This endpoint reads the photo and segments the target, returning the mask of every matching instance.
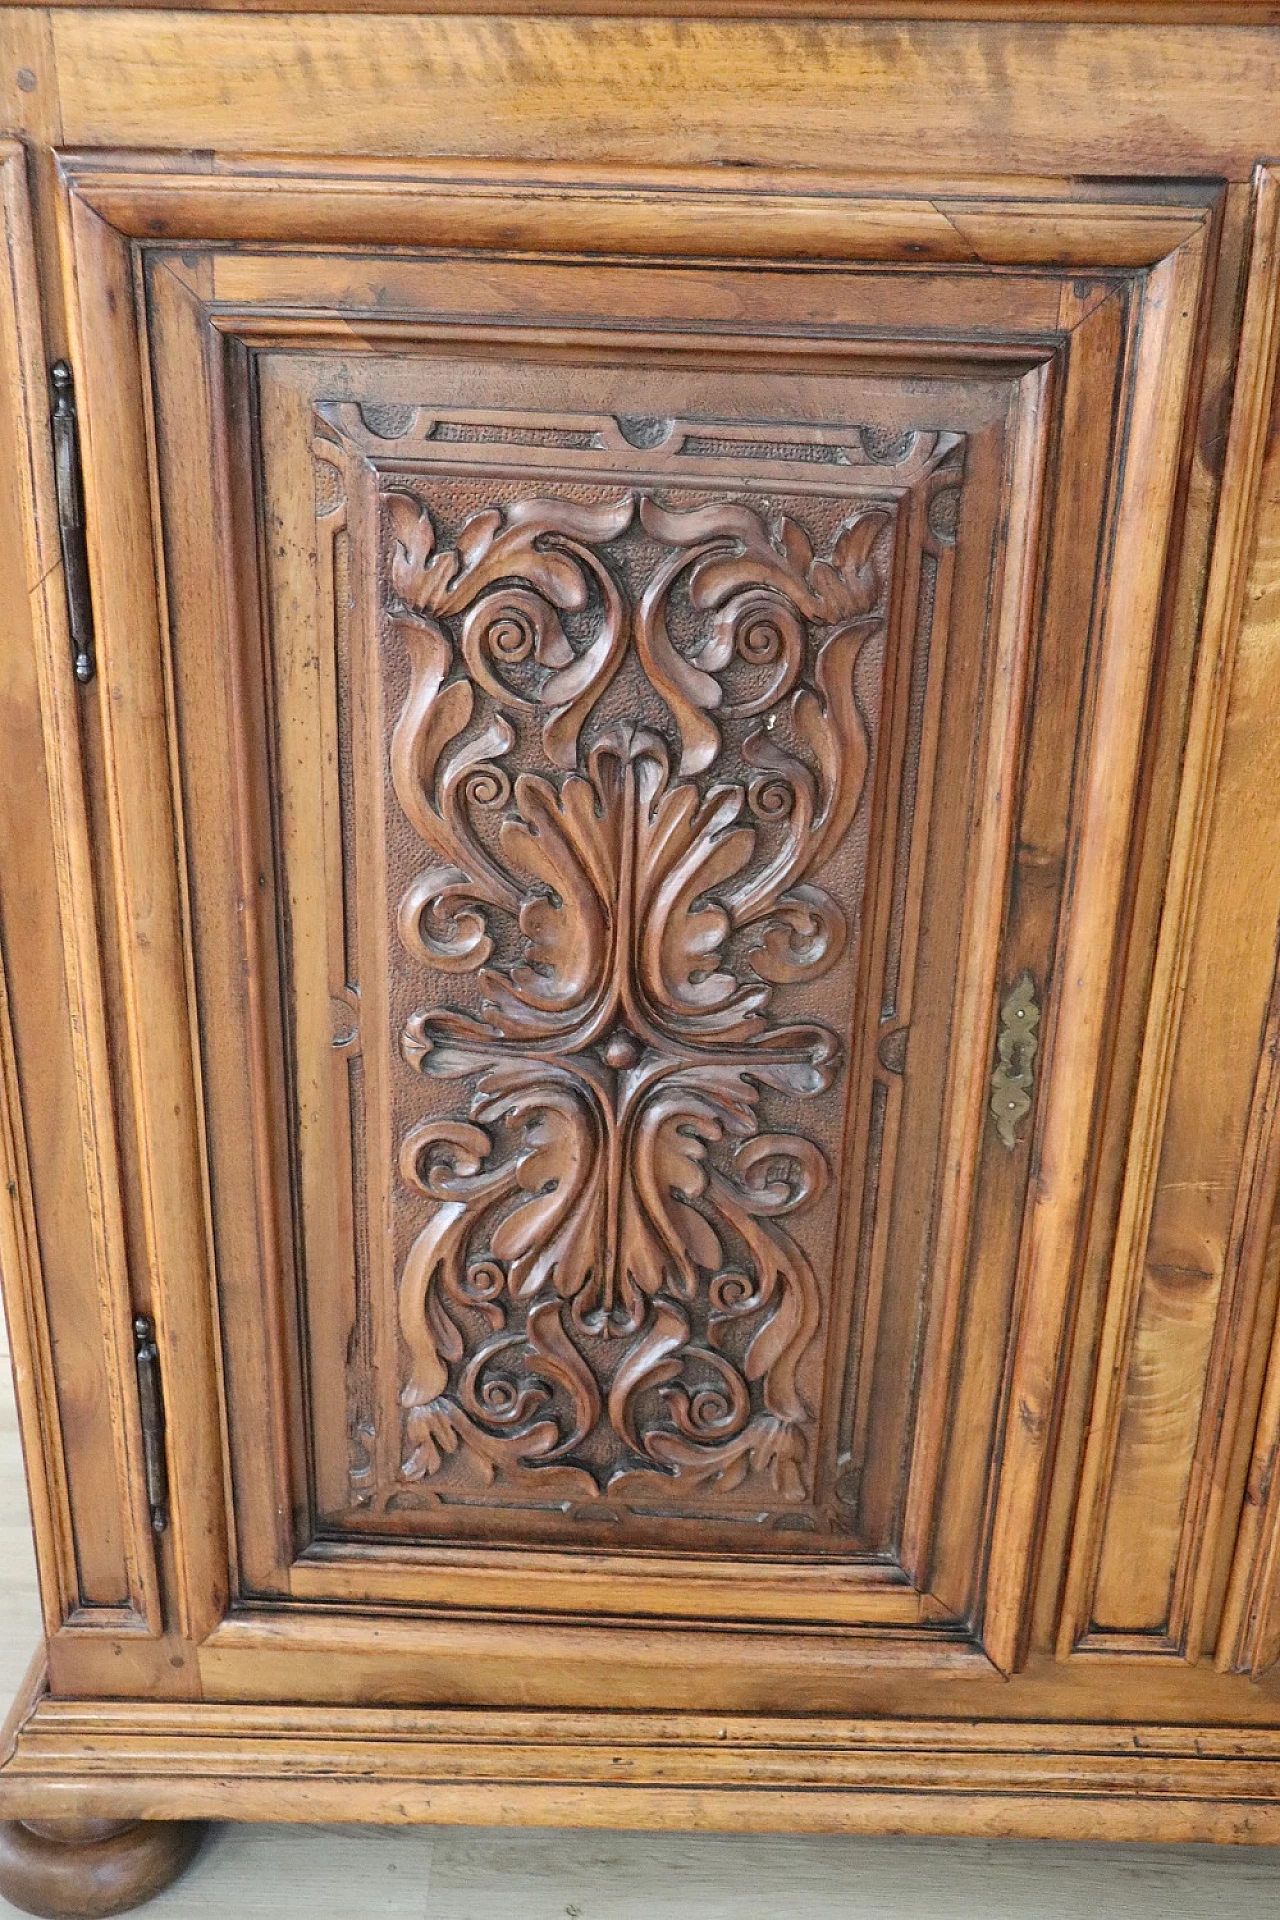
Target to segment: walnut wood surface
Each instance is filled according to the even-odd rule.
[[[1,542],[27,592],[6,614],[0,1013],[1,1248],[46,1607],[48,1685],[19,1706],[0,1777],[4,1815],[373,1817],[393,1775],[397,1818],[464,1817],[497,1769],[502,1818],[1095,1830],[1275,1838],[1278,1287],[1276,680],[1277,34],[1266,9],[991,7],[970,18],[819,18],[311,15],[0,8],[4,253]],[[76,687],[66,629],[48,436],[47,362],[75,368],[100,676]],[[131,1323],[154,1321],[167,1411],[171,1527],[151,1530]]]
[[[7,117],[14,131],[40,120],[61,146],[335,155],[492,157],[607,165],[851,166],[885,178],[993,176],[1247,178],[1273,152],[1277,46],[1271,25],[1150,25],[885,18],[740,27],[735,19],[516,17],[310,16],[301,32],[289,18],[264,13],[248,32],[232,14],[105,9],[0,10],[0,28],[18,56],[5,70]],[[851,101],[875,130],[874,154],[852,147]],[[686,112],[690,72],[698,74],[698,113]],[[1099,110],[1098,75],[1105,64],[1109,112]],[[1161,102],[1160,143],[1152,135],[1152,99]],[[16,80],[21,64],[38,84],[27,92]]]

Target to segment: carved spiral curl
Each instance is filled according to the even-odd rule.
[[[506,1276],[504,1270],[496,1261],[476,1261],[467,1270],[460,1292],[464,1299],[478,1303],[490,1303],[500,1298],[506,1287]]]
[[[532,654],[537,635],[532,620],[521,609],[505,608],[498,612],[484,632],[484,643],[501,664],[515,664],[527,658]]]
[[[689,1354],[689,1360],[711,1368],[718,1377],[715,1382],[703,1384],[690,1389],[679,1383],[662,1389],[662,1396],[677,1427],[687,1438],[697,1441],[722,1441],[732,1438],[742,1431],[750,1417],[750,1398],[748,1389],[738,1370],[728,1361],[705,1348]]]
[[[493,949],[485,920],[469,881],[457,870],[433,869],[417,877],[404,894],[397,911],[397,928],[402,944],[411,955],[442,971],[471,971],[483,964]]]
[[[509,586],[478,599],[464,617],[461,636],[462,651],[471,676],[499,705],[508,709],[531,709],[538,704],[534,697],[513,687],[503,676],[504,671],[532,659],[542,668],[564,668],[575,659],[555,608],[539,594],[523,587]]]
[[[774,667],[766,686],[752,698],[724,702],[719,711],[722,718],[744,718],[766,711],[790,691],[800,675],[806,656],[806,628],[792,604],[781,593],[757,588],[737,595],[716,612],[708,651],[712,656],[727,659],[731,648],[749,667]]]
[[[796,793],[790,782],[780,775],[758,775],[750,781],[747,794],[749,808],[757,818],[767,823],[788,819],[796,806]]]
[[[698,1432],[709,1434],[721,1432],[732,1423],[733,1413],[731,1398],[721,1389],[705,1387],[695,1391],[690,1397],[688,1405],[688,1420],[690,1428]]]
[[[511,782],[505,770],[491,763],[481,763],[471,770],[463,782],[463,791],[467,803],[485,810],[498,810],[507,804],[511,795]]]
[[[485,1424],[505,1428],[515,1427],[529,1419],[550,1397],[549,1389],[541,1385],[522,1381],[508,1373],[487,1371],[503,1352],[524,1345],[524,1335],[505,1336],[480,1348],[466,1368],[459,1386],[458,1399],[465,1412]]]
[[[848,942],[848,922],[836,902],[822,889],[802,885],[777,899],[761,925],[761,943],[749,952],[752,968],[763,978],[778,984],[820,976],[838,962]]]
[[[754,1310],[761,1302],[757,1284],[746,1274],[738,1270],[727,1270],[712,1276],[709,1285],[709,1303],[714,1317],[736,1317]]]
[[[741,658],[753,665],[768,664],[777,658],[783,647],[783,637],[777,619],[763,610],[753,609],[740,622],[735,636],[736,648]]]
[[[442,1119],[420,1122],[406,1134],[400,1148],[399,1171],[403,1180],[418,1192],[432,1199],[450,1199],[459,1188],[478,1177],[492,1149],[491,1137],[483,1129],[468,1122]]]
[[[506,1315],[501,1301],[506,1289],[506,1275],[497,1261],[476,1261],[462,1271],[446,1262],[443,1277],[443,1284],[455,1305],[478,1316],[489,1326],[491,1336],[500,1333],[505,1325]]]
[[[479,1384],[479,1399],[492,1418],[499,1420],[512,1417],[519,1398],[519,1390],[515,1381],[507,1376],[495,1376]]]
[[[821,1149],[812,1141],[800,1135],[761,1134],[740,1144],[733,1156],[734,1175],[742,1194],[748,1197],[753,1214],[774,1216],[789,1213],[820,1198],[829,1180],[829,1166]]]

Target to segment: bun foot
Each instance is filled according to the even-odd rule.
[[[0,1822],[0,1894],[14,1907],[49,1920],[100,1920],[144,1904],[176,1880],[195,1857],[205,1830],[200,1823],[53,1820],[46,1822]]]

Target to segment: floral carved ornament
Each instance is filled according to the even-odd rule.
[[[802,1100],[830,1087],[842,1050],[829,1027],[770,1017],[777,989],[819,977],[839,960],[852,936],[842,907],[810,879],[847,836],[865,787],[870,744],[854,691],[857,657],[883,625],[889,513],[882,505],[851,510],[822,558],[799,525],[731,502],[676,510],[632,493],[596,506],[542,497],[474,514],[446,549],[417,494],[387,490],[394,628],[412,672],[390,745],[394,792],[430,860],[399,902],[399,941],[418,964],[475,980],[473,1010],[431,1006],[410,1017],[400,1045],[420,1072],[471,1084],[468,1116],[420,1120],[402,1140],[400,1174],[433,1208],[402,1266],[399,1313],[407,1353],[404,1480],[433,1479],[464,1459],[483,1482],[560,1470],[583,1500],[673,1481],[728,1492],[761,1475],[777,1500],[796,1501],[810,1492],[813,1414],[796,1376],[823,1322],[820,1288],[788,1220],[814,1204],[831,1177],[823,1149],[800,1133],[762,1130],[761,1097],[769,1088]],[[665,726],[596,714],[626,659],[661,700]],[[608,550],[627,535],[658,557],[632,590]],[[520,729],[533,729],[549,772],[509,770]],[[723,773],[722,727],[744,721],[736,778]]]

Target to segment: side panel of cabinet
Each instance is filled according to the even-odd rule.
[[[1235,393],[1154,983],[1059,1644],[1064,1657],[1074,1649],[1197,1656],[1216,1636],[1275,1301],[1263,1256],[1274,1190],[1274,1013],[1270,1010],[1280,899],[1275,818],[1275,648],[1267,601],[1275,518],[1273,393],[1280,338],[1280,181],[1264,168],[1257,180]]]
[[[1232,712],[1224,758],[1223,796],[1235,793],[1235,819],[1259,821],[1243,861],[1239,831],[1225,864],[1234,876],[1240,861],[1247,890],[1233,941],[1254,979],[1272,982],[1247,1111],[1243,1161],[1232,1219],[1230,1249],[1242,1300],[1229,1326],[1242,1358],[1261,1368],[1268,1322],[1274,1329],[1280,1277],[1277,1200],[1280,1183],[1280,867],[1275,829],[1280,773],[1280,395],[1273,391],[1268,431],[1262,455],[1256,525],[1249,560]],[[1217,1665],[1262,1677],[1280,1657],[1280,1511],[1276,1469],[1280,1451],[1280,1340],[1273,1332],[1261,1405],[1248,1464],[1244,1502],[1217,1643]],[[1280,330],[1273,305],[1272,372],[1280,355]]]
[[[0,1196],[0,1250],[48,1631],[72,1640],[81,1628],[127,1636],[159,1633],[161,1622],[154,1540],[145,1496],[114,1100],[98,950],[100,920],[84,805],[80,728],[95,699],[74,681],[53,483],[48,378],[24,151],[8,142],[0,150],[4,250],[0,280],[0,360],[4,368],[0,518],[6,586],[0,700],[4,721],[4,776],[0,786],[0,842],[5,848],[0,914],[5,981],[0,980],[0,1149],[5,1190]]]

